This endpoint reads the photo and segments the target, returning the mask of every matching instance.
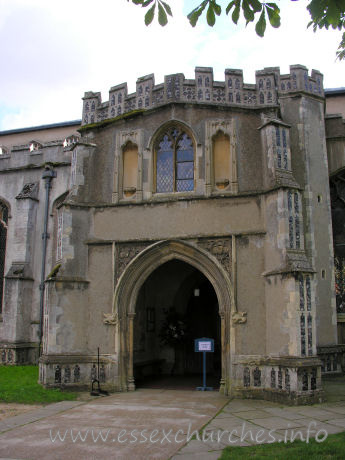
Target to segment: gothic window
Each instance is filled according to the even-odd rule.
[[[200,75],[198,78],[198,86],[202,86],[202,78]]]
[[[264,104],[264,95],[261,91],[259,96],[260,104]]]
[[[208,87],[210,86],[210,81],[209,77],[206,77],[205,80],[205,86]]]
[[[236,93],[236,101],[237,103],[241,103],[241,98],[240,93]]]
[[[89,104],[90,103],[86,102],[85,107],[85,112],[88,112],[89,110]]]
[[[96,102],[92,101],[91,108],[92,111],[96,110],[95,109],[95,103]]]
[[[266,88],[267,90],[271,89],[271,80],[269,79],[267,79],[266,84]]]
[[[111,105],[115,105],[115,96],[114,93],[111,97]]]
[[[233,94],[231,91],[229,94],[229,102],[232,103],[233,101]]]
[[[240,89],[240,81],[237,77],[235,80],[235,89]]]
[[[306,355],[306,346],[305,327],[305,317],[303,313],[302,314],[300,318],[300,325],[301,343],[301,355],[304,356]]]
[[[5,262],[6,246],[7,237],[8,219],[8,209],[6,205],[0,201],[0,315],[2,312],[3,299],[4,277]]]
[[[232,80],[230,77],[228,80],[228,88],[231,89],[232,89]]]
[[[263,87],[263,81],[261,78],[259,81],[259,89],[261,89],[262,91]]]
[[[118,103],[121,104],[122,102],[122,93],[119,93],[118,98]]]
[[[301,249],[301,217],[300,196],[298,192],[294,192],[288,191],[287,197],[288,205],[288,223],[289,245],[289,249]]]
[[[299,303],[300,307],[300,311],[305,312],[305,306],[308,313],[306,317],[303,312],[301,315],[301,332],[301,353],[304,357],[307,353],[309,356],[313,355],[313,320],[311,312],[312,308],[311,297],[311,280],[309,275],[305,276],[304,277],[301,273],[298,280],[299,286],[299,296],[300,298]]]
[[[187,133],[175,127],[173,129],[167,130],[164,134],[160,136],[156,145],[156,193],[162,193],[194,191],[194,147],[193,142]]]
[[[283,83],[281,83],[281,90],[284,91],[285,89],[285,84]]]
[[[203,93],[201,89],[199,89],[198,92],[198,100],[202,100],[203,96]]]
[[[205,98],[206,100],[210,100],[210,91],[207,89],[205,93]]]

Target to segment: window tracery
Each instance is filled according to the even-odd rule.
[[[194,190],[194,147],[192,139],[186,132],[175,126],[166,131],[159,137],[156,148],[156,193],[186,192]]]

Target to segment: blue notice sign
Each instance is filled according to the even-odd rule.
[[[198,338],[200,339],[195,339],[195,352],[214,352],[214,339],[208,338]]]

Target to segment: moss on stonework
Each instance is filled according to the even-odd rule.
[[[108,119],[95,123],[88,124],[81,126],[77,131],[81,133],[88,130],[101,128],[115,122],[119,120],[130,118],[137,115],[142,113],[145,112],[145,109],[137,109],[130,111],[116,117]]]

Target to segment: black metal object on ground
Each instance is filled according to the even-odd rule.
[[[106,390],[102,390],[100,387],[99,373],[100,365],[99,352],[99,348],[98,346],[97,369],[97,379],[93,379],[92,382],[90,395],[95,396],[102,396],[100,395],[108,396],[109,394]],[[94,389],[94,385],[97,384],[97,389]]]

